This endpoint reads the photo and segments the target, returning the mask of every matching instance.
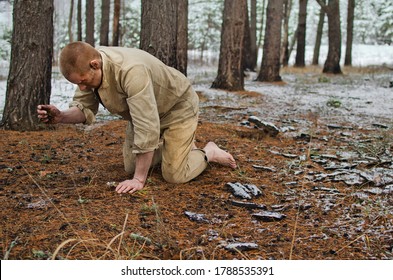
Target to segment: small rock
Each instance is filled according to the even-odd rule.
[[[252,165],[253,168],[266,171],[275,172],[276,172],[276,169],[272,167],[263,166],[257,165]]]
[[[302,140],[308,142],[312,141],[311,140],[311,136],[310,134],[302,133],[299,135],[294,137],[295,140]]]
[[[255,185],[251,184],[244,184],[244,185],[250,194],[254,195],[253,196],[257,197],[262,195],[262,191]]]
[[[217,231],[210,229],[207,232],[208,237],[208,241],[212,241],[218,238],[219,237],[219,233]]]
[[[333,193],[340,193],[339,190],[325,187],[323,186],[314,186],[312,189],[312,191],[323,191]]]
[[[246,199],[250,199],[252,198],[248,191],[244,186],[239,183],[227,183],[226,186],[229,187],[233,195],[240,198]]]
[[[379,128],[387,129],[388,127],[388,125],[377,123],[373,123],[372,126]]]
[[[193,212],[187,211],[185,211],[184,214],[192,221],[203,223],[210,223],[210,221],[206,218],[204,214],[198,214]]]
[[[245,199],[252,199],[252,197],[256,197],[262,195],[262,191],[257,187],[255,185],[249,184],[244,184],[244,185],[238,182],[234,183],[229,182],[226,185],[231,191],[234,196]]]
[[[255,243],[244,243],[238,242],[240,243],[232,243],[225,246],[225,250],[226,249],[230,251],[237,252],[235,251],[240,251],[253,250],[258,249],[258,245]]]
[[[265,210],[267,209],[266,205],[253,203],[247,202],[238,201],[232,200],[231,203],[232,205],[245,208],[248,209],[261,209]]]
[[[287,217],[286,216],[286,215],[276,212],[268,211],[262,211],[252,214],[252,217],[262,221],[267,222],[279,221]]]
[[[344,129],[353,130],[353,128],[351,127],[338,125],[336,124],[329,124],[326,126],[330,129]]]
[[[282,153],[282,157],[283,156],[287,158],[297,158],[298,156],[298,155],[286,153]]]
[[[42,199],[38,200],[40,201],[29,203],[27,206],[28,209],[44,209],[48,206],[50,202],[46,200]]]
[[[248,120],[250,123],[254,123],[256,126],[264,131],[269,135],[273,137],[277,136],[280,131],[274,124],[267,122],[262,121],[258,118],[254,116],[250,116]]]

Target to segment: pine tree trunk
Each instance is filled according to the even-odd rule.
[[[73,20],[74,2],[74,0],[71,0],[70,7],[69,17],[68,26],[68,30],[69,42],[73,42],[73,34],[72,30]]]
[[[257,12],[257,0],[251,0],[250,15],[250,38],[251,42],[250,51],[251,52],[250,57],[250,69],[254,72],[257,65],[258,54],[257,41]]]
[[[176,52],[177,58],[177,64],[176,68],[181,72],[187,76],[188,53],[188,0],[177,0],[178,2],[177,17],[178,15],[177,26],[177,54]]]
[[[328,19],[328,35],[329,43],[327,59],[326,59],[323,70],[323,73],[338,74],[342,74],[340,65],[341,51],[341,36],[340,17],[339,0],[328,0],[328,6],[324,6],[325,8]],[[321,4],[322,0],[317,0]]]
[[[292,0],[284,0],[284,4],[283,2],[284,8],[283,29],[283,36],[280,57],[280,62],[283,66],[287,66],[289,61],[289,21],[292,5]]]
[[[345,60],[344,65],[348,66],[352,65],[352,50],[353,36],[354,16],[355,4],[355,0],[348,0],[348,6],[347,25],[347,32],[346,51]]]
[[[114,3],[114,7],[113,24],[113,28],[112,45],[115,46],[119,46],[120,32],[120,14],[121,4],[120,0],[115,0]]]
[[[306,29],[307,7],[307,0],[299,0],[299,13],[298,20],[297,45],[297,49],[295,61],[295,67],[304,67],[305,65],[305,56],[306,34]]]
[[[13,8],[13,29],[11,47],[11,58],[9,75],[7,82],[6,99],[2,122],[2,126],[7,129],[16,130],[38,130],[41,126],[38,120],[36,110],[38,104],[48,104],[50,99],[51,85],[51,71],[53,52],[53,13],[54,9],[53,0],[43,0],[29,1],[15,0]]]
[[[245,13],[246,15],[244,29],[243,58],[243,62],[244,70],[248,70],[253,71],[253,65],[251,54],[251,34],[250,23],[248,13],[247,1],[245,1]]]
[[[86,0],[86,37],[85,41],[91,45],[93,46],[95,45],[94,30],[95,19],[94,12],[94,0]]]
[[[316,39],[314,49],[312,63],[312,65],[318,65],[319,63],[319,57],[321,44],[323,31],[324,22],[325,16],[325,12],[323,8],[321,7],[320,11],[319,18],[316,35]],[[324,1],[326,0],[321,0]]]
[[[157,57],[167,65],[173,67],[177,67],[177,59],[176,55],[177,45],[177,12],[176,1],[156,0],[142,0],[141,36],[140,37],[140,48]]]
[[[82,41],[83,36],[82,35],[82,0],[78,0],[77,5],[77,35],[78,41]]]
[[[283,10],[283,0],[269,0],[267,8],[267,21],[266,27],[264,44],[263,51],[263,55],[260,72],[257,78],[258,81],[273,82],[282,80],[280,74],[280,60],[281,38],[281,30]]]
[[[224,5],[221,39],[219,63],[217,76],[211,87],[216,88],[232,91],[244,90],[243,56],[244,32],[246,17],[245,0],[225,0]]]
[[[104,46],[108,46],[109,44],[109,28],[110,8],[110,0],[102,0],[101,13],[101,17],[100,36],[100,45]]]

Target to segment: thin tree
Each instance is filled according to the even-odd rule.
[[[69,17],[68,26],[68,30],[69,42],[73,42],[73,34],[72,30],[73,20],[74,2],[74,0],[71,0],[70,7]]]
[[[53,0],[43,0],[29,1],[15,0],[13,6],[13,28],[11,46],[11,57],[9,74],[7,82],[6,98],[3,116],[1,124],[5,129],[18,130],[38,130],[41,126],[37,117],[37,104],[49,104],[51,89],[51,72],[53,53],[53,13],[54,9]]]
[[[94,26],[95,22],[94,17],[95,19],[94,12],[94,0],[86,0],[86,36],[85,41],[91,45],[93,46],[95,45],[94,30]]]
[[[212,84],[212,88],[225,89],[225,90],[234,91],[244,90],[243,56],[244,32],[246,21],[246,0],[225,0],[224,4],[222,28],[218,72],[217,76]]]
[[[270,23],[266,25],[265,36],[263,51],[263,56],[260,71],[257,78],[257,81],[271,82],[280,81],[282,80],[280,74],[280,60],[281,38],[281,31],[283,11],[283,0],[268,0],[267,11],[267,22]]]
[[[254,71],[257,65],[258,54],[257,37],[257,0],[251,0],[250,3],[251,3],[250,8],[250,63],[249,67]]]
[[[352,65],[352,52],[353,36],[354,18],[355,4],[356,6],[355,0],[348,0],[347,21],[347,33],[346,48],[346,52],[345,56],[344,65],[348,66]]]
[[[101,16],[100,35],[100,45],[107,46],[109,45],[109,28],[110,8],[110,0],[102,0],[101,11]]]
[[[140,48],[150,53],[158,58],[167,65],[180,70],[177,51],[178,44],[185,44],[182,42],[178,42],[178,40],[185,40],[186,36],[179,36],[178,19],[182,18],[183,20],[187,17],[180,17],[177,15],[181,12],[187,13],[187,11],[179,11],[178,6],[180,2],[178,1],[188,1],[186,0],[177,0],[173,1],[159,0],[142,0],[141,32],[140,41]],[[184,10],[188,5],[180,5]]]
[[[114,0],[114,5],[113,18],[112,43],[113,46],[119,46],[120,30],[120,16],[121,4],[120,0]]]
[[[82,41],[83,36],[82,35],[82,0],[78,0],[77,5],[77,35],[78,41]]]
[[[299,0],[299,10],[298,19],[297,40],[297,49],[295,61],[295,67],[304,67],[305,65],[305,57],[306,35],[306,29],[307,7],[307,0]]]
[[[248,5],[246,0],[245,3],[245,8],[244,6],[246,17],[245,16],[244,33],[243,54],[243,66],[244,70],[247,70],[254,71],[253,60],[252,62],[251,51],[251,34],[250,21],[248,11]]]
[[[289,61],[289,23],[290,15],[292,7],[292,0],[284,0],[284,7],[283,26],[282,47],[281,46],[280,62],[283,66],[287,66]]]
[[[340,65],[341,51],[341,38],[340,15],[339,0],[328,0],[328,6],[321,0],[316,0],[321,6],[325,10],[328,20],[328,38],[329,42],[328,51],[328,55],[323,68],[323,73],[338,74],[342,74]]]
[[[323,29],[325,17],[325,12],[323,8],[321,6],[320,10],[318,23],[316,35],[314,50],[313,52],[312,65],[318,65],[319,63],[319,58],[321,43],[322,39]],[[322,0],[324,4],[326,0]]]

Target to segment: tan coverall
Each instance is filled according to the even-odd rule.
[[[133,173],[135,169],[135,154],[155,151],[153,163],[161,161],[162,175],[167,182],[180,183],[189,181],[197,176],[207,167],[207,163],[204,150],[192,149],[198,121],[199,100],[188,79],[181,73],[175,69],[167,66],[157,58],[144,51],[137,49],[117,47],[98,47],[103,62],[102,71],[102,82],[97,92],[76,90],[71,107],[77,106],[85,115],[87,124],[94,123],[100,100],[107,110],[113,114],[117,114],[129,121],[126,131],[126,138],[123,148],[125,170],[129,173]]]

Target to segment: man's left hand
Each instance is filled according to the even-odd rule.
[[[135,179],[127,180],[126,180],[118,184],[118,185],[116,188],[116,192],[121,194],[122,193],[129,193],[131,194],[144,188],[144,184],[138,180],[134,178]]]

